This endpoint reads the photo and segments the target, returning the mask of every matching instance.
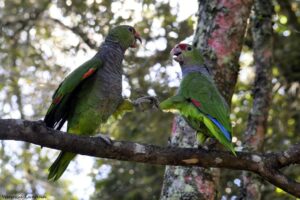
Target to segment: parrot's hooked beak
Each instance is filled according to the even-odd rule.
[[[135,32],[134,35],[135,41],[132,45],[131,47],[134,48],[138,47],[137,46],[136,41],[138,40],[141,44],[142,42],[142,40],[139,33],[137,32]]]
[[[182,52],[181,48],[180,48],[177,46],[173,48],[170,53],[175,61],[180,62],[182,61],[182,55],[181,57]]]

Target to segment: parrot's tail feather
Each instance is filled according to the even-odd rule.
[[[226,147],[236,156],[236,153],[233,145],[231,142],[231,136],[230,133],[214,118],[208,115],[209,116],[202,118],[204,119],[203,121],[206,126],[213,136],[222,144]],[[228,137],[226,136],[230,136],[230,137]],[[228,139],[230,138],[230,140]]]
[[[67,152],[61,152],[55,161],[51,166],[49,169],[48,181],[49,180],[55,181],[57,180],[61,177],[64,172],[72,159],[76,156],[76,154]]]
[[[230,150],[234,155],[234,156],[238,156],[237,155],[235,151],[234,147],[232,143],[221,143]]]
[[[231,142],[232,138],[231,139],[231,135],[222,124],[221,124],[213,117],[209,115],[206,116],[219,128],[229,142]]]

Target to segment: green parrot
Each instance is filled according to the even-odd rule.
[[[208,69],[204,64],[204,60],[199,50],[188,44],[183,43],[176,45],[172,50],[170,54],[174,56],[174,60],[180,64],[183,77],[178,91],[176,95],[171,97],[160,103],[159,107],[164,111],[175,112],[179,112],[191,127],[197,131],[197,137],[200,144],[203,144],[208,137],[214,137],[223,145],[231,151],[235,156],[236,154],[233,145],[231,142],[232,138],[231,134],[232,130],[231,124],[229,116],[230,112],[229,107],[218,90],[212,78]]]
[[[65,78],[53,95],[51,104],[44,119],[47,126],[59,130],[67,120],[67,132],[80,135],[95,135],[97,130],[101,124],[106,122],[110,116],[116,116],[120,114],[124,111],[128,111],[133,109],[134,103],[128,100],[122,99],[122,63],[125,51],[130,47],[135,48],[137,39],[141,42],[140,35],[132,26],[122,25],[111,29],[95,56],[77,68]],[[55,181],[60,178],[72,159],[77,155],[69,152],[61,152],[55,161],[49,169],[48,179]],[[108,139],[103,137],[106,141]]]

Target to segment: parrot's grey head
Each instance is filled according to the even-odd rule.
[[[175,45],[175,47],[171,50],[171,54],[174,60],[178,62],[181,66],[190,65],[194,65],[203,64],[203,57],[199,50],[197,49],[193,46],[189,44],[183,43],[182,43]]]
[[[134,27],[126,25],[120,25],[110,30],[108,35],[106,39],[107,40],[113,41],[119,43],[124,50],[125,48],[125,50],[130,47],[133,48],[134,48],[138,45],[136,43],[138,39],[141,43],[142,41],[140,35],[134,28]]]

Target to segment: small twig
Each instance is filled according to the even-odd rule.
[[[88,38],[87,34],[83,32],[80,28],[80,27],[75,26],[73,27],[68,26],[61,21],[57,19],[51,18],[46,18],[58,24],[64,28],[69,30],[73,32],[73,33],[81,38],[83,42],[87,44],[91,49],[96,49],[98,48],[96,44],[96,42],[89,38]]]

